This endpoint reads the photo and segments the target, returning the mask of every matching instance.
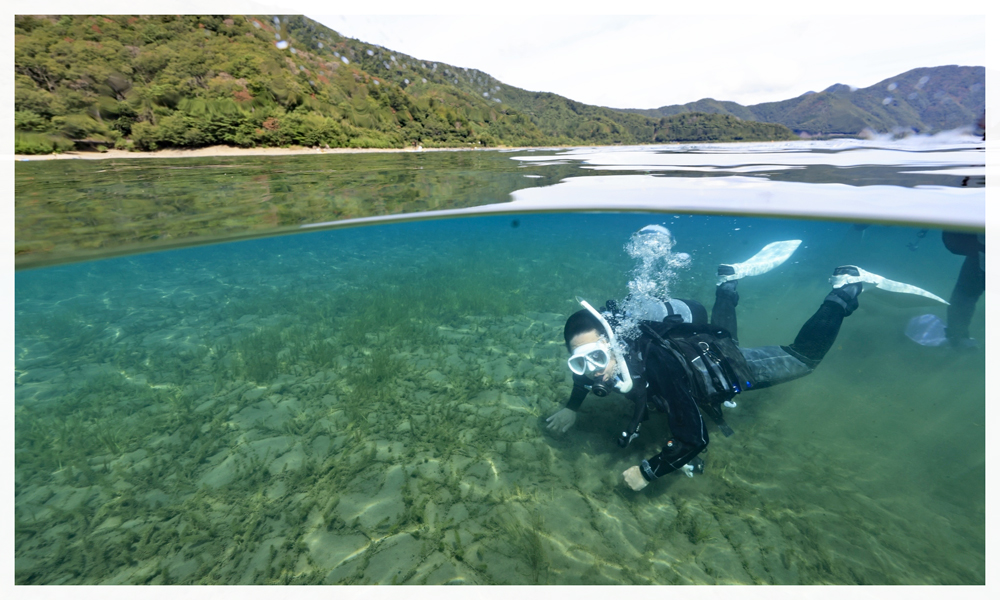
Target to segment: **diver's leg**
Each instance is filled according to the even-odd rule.
[[[985,273],[980,267],[978,254],[973,253],[966,256],[950,298],[950,304],[947,309],[947,319],[946,336],[954,344],[960,343],[969,338],[969,326],[977,303],[985,288]]]
[[[788,240],[768,244],[752,257],[744,262],[731,264],[722,264],[718,267],[717,276],[716,300],[712,311],[711,324],[728,331],[734,341],[738,342],[737,323],[735,310],[739,298],[735,288],[738,280],[746,277],[764,274],[784,263],[801,244],[801,240]]]
[[[716,327],[727,330],[731,335],[734,341],[738,343],[736,308],[739,300],[739,296],[736,290],[737,280],[730,280],[719,284],[716,289],[716,299],[712,311],[711,320],[711,324]]]
[[[752,348],[740,348],[749,369],[752,382],[752,388],[755,389],[767,387],[802,377],[812,372],[814,368],[805,358],[791,353],[787,346],[764,346]]]
[[[835,341],[844,318],[858,308],[858,296],[862,290],[862,284],[858,282],[844,285],[832,290],[815,313],[807,320],[790,346],[770,346],[741,349],[749,367],[755,388],[766,387],[805,376],[816,368]]]
[[[843,319],[853,313],[858,307],[858,296],[863,290],[862,283],[854,282],[837,287],[829,293],[817,311],[801,328],[792,345],[788,348],[790,352],[804,359],[805,363],[815,368],[832,346],[839,332]]]

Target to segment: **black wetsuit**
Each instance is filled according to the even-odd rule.
[[[662,323],[644,322],[642,335],[628,344],[628,354],[625,359],[633,380],[633,387],[625,396],[636,404],[632,421],[619,438],[619,445],[627,446],[645,418],[647,406],[651,406],[666,414],[672,436],[658,454],[642,462],[641,469],[644,478],[650,481],[686,465],[708,446],[709,436],[702,414],[702,409],[717,422],[724,432],[728,430],[717,408],[722,399],[750,388],[761,388],[798,378],[812,372],[833,345],[844,318],[857,308],[861,284],[853,284],[831,291],[814,315],[802,327],[791,346],[771,346],[741,349],[736,340],[736,307],[739,299],[733,281],[718,286],[711,322],[706,324],[704,307],[693,301],[682,301],[692,307],[692,321],[682,324],[676,315],[665,318]],[[719,390],[709,398],[705,386],[694,380],[698,376],[689,365],[682,364],[680,353],[656,339],[678,331],[683,335],[700,333],[716,341],[709,354],[716,357],[733,390]],[[595,382],[585,376],[573,375],[574,386],[566,407],[577,411]],[[610,302],[606,308],[613,316],[616,307]]]

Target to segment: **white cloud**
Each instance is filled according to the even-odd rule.
[[[305,14],[346,35],[427,60],[479,69],[511,85],[535,91],[551,91],[585,103],[617,107],[651,108],[709,97],[747,104],[781,100],[840,83],[865,87],[912,68],[947,64],[986,65],[986,3],[952,0],[946,4],[914,1],[905,6],[880,0],[841,0],[825,11],[858,14],[808,15],[802,3],[761,0],[752,4],[753,16],[737,14],[750,6],[735,0],[715,0],[709,5],[690,5],[678,9],[687,12],[712,11],[716,14],[676,14],[675,4],[651,0],[624,0],[612,4],[559,0],[508,0],[501,5],[440,0],[425,0],[418,4],[402,0],[381,0],[376,3],[331,3],[327,0],[172,0],[166,5],[133,0],[92,0],[86,7],[87,12],[150,13]],[[13,0],[13,13],[55,14],[80,10],[79,3],[68,0]],[[363,15],[321,16],[324,11],[367,12]],[[418,9],[425,15],[400,16]]]
[[[950,64],[985,65],[985,19],[967,16],[691,16],[492,16],[311,16],[341,33],[421,58],[481,70],[509,84],[530,90],[554,92],[586,103],[618,107],[654,107],[709,97],[748,104],[785,99],[840,83],[864,87],[912,68]]]

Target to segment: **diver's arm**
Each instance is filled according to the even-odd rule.
[[[638,377],[633,377],[633,389],[625,396],[634,403],[634,409],[632,418],[625,428],[619,432],[616,441],[621,448],[627,447],[639,434],[639,430],[641,423],[648,419],[647,400],[647,389],[644,380]]]
[[[644,461],[639,465],[631,467],[622,473],[625,484],[635,491],[642,490],[652,481],[662,476],[679,469],[693,460],[703,448],[689,446],[674,440],[670,440],[660,453]]]
[[[583,382],[583,378],[579,376],[573,376],[574,382],[570,397],[565,407],[575,412],[578,411],[589,391]]]
[[[652,481],[664,475],[677,470],[687,464],[699,454],[707,444],[699,446],[687,444],[675,439],[668,440],[660,453],[642,462],[637,468],[642,476],[647,481]]]
[[[576,412],[579,408],[588,392],[585,386],[574,377],[574,386],[566,406],[549,417],[546,421],[548,423],[547,428],[555,431],[561,433],[565,432],[575,424],[576,416]]]

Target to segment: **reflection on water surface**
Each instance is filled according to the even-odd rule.
[[[117,253],[292,231],[303,225],[391,215],[498,205],[502,208],[516,191],[537,191],[535,197],[555,203],[546,210],[570,210],[577,198],[563,198],[554,184],[564,180],[585,191],[590,177],[617,174],[656,180],[658,206],[627,206],[639,196],[627,189],[617,194],[601,183],[586,201],[606,209],[677,210],[701,212],[743,212],[739,206],[749,203],[769,214],[802,214],[791,201],[766,209],[770,183],[775,193],[814,199],[821,186],[882,187],[869,195],[895,203],[889,217],[867,209],[868,199],[855,207],[868,220],[931,224],[935,215],[953,226],[982,227],[985,162],[981,142],[966,135],[879,142],[851,140],[757,144],[716,144],[570,149],[154,159],[111,159],[104,161],[18,161],[15,170],[15,251],[17,268],[100,257]],[[750,197],[741,188],[740,177],[752,179],[763,192]],[[899,206],[915,203],[928,204],[927,214],[915,216]],[[704,198],[696,190],[711,186],[736,189]],[[973,195],[948,193],[948,188],[964,188]],[[820,213],[819,217],[844,219],[845,215]],[[823,204],[839,203],[823,196]],[[526,205],[512,210],[536,210]]]

